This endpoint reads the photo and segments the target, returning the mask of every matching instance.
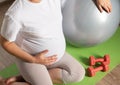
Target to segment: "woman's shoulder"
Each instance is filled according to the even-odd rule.
[[[18,18],[20,18],[20,14],[22,5],[21,6],[20,0],[15,0],[13,3],[6,12],[5,15],[6,16],[10,16],[17,19]]]

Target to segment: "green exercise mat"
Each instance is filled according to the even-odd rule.
[[[105,42],[93,47],[85,48],[77,48],[67,43],[67,49],[66,49],[68,53],[69,53],[79,61],[85,68],[86,70],[89,66],[89,61],[88,63],[89,56],[94,55],[92,56],[98,57],[102,57],[106,54],[109,54],[110,56],[111,61],[110,66],[110,70],[106,72],[100,72],[102,71],[97,72],[95,76],[93,77],[89,77],[86,75],[84,79],[80,82],[71,84],[66,84],[69,85],[96,85],[97,82],[101,79],[116,66],[119,64],[120,64],[120,27],[119,27],[115,34],[110,39]],[[17,69],[15,64],[12,65],[6,68],[0,72],[0,76],[7,77],[11,76],[16,75],[19,73]]]

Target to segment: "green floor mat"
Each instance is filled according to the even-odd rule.
[[[96,57],[101,56],[101,57],[105,55],[105,54],[109,54],[111,59],[110,68],[111,69],[107,72],[98,72],[97,71],[96,76],[92,77],[85,76],[84,80],[80,82],[72,84],[66,84],[69,85],[94,85],[102,78],[110,71],[116,66],[119,64],[120,64],[120,26],[118,29],[112,38],[111,38],[105,42],[99,45],[93,47],[85,48],[77,48],[72,46],[68,44],[67,45],[67,52],[69,53],[79,61],[85,68],[85,69],[88,68],[89,64],[88,66],[88,59],[90,55],[94,55]],[[0,76],[7,77],[18,74],[18,70],[17,70],[15,65],[14,64],[9,67],[5,69],[0,72]]]

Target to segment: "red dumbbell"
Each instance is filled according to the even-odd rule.
[[[107,62],[103,62],[102,65],[96,68],[95,68],[92,66],[91,66],[87,69],[88,71],[89,76],[92,76],[90,77],[95,76],[96,72],[101,71],[105,71],[109,70],[109,66],[105,63]]]
[[[96,59],[95,58],[94,56],[90,56],[89,58],[90,64],[91,66],[95,65],[96,62],[106,62],[106,64],[109,64],[110,63],[110,59],[109,55],[105,55],[104,58],[100,58]]]

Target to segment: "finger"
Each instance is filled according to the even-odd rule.
[[[51,60],[56,60],[58,58],[54,57],[48,57],[44,59],[47,63],[48,62]]]
[[[109,12],[113,11],[112,10],[112,5],[111,4],[107,7],[109,8]]]
[[[57,59],[57,55],[52,55],[54,56],[45,57],[48,59],[52,60],[53,59]]]
[[[102,6],[100,5],[99,4],[98,8],[101,13],[103,12]]]
[[[49,63],[45,64],[44,65],[48,66],[53,64],[54,62],[53,63]]]
[[[109,11],[112,12],[112,8],[109,8]]]
[[[57,59],[58,58],[48,58],[48,62],[55,62]]]
[[[110,13],[110,11],[108,7],[105,8],[107,9],[105,9],[107,13]]]
[[[110,14],[111,10],[108,6],[109,12]]]
[[[46,60],[44,63],[44,65],[49,65],[53,64],[56,60]]]
[[[48,65],[53,63],[57,60],[57,56],[56,58],[57,55],[54,55],[52,56],[40,58],[40,63],[44,65]],[[41,61],[42,59],[42,63]]]
[[[108,14],[109,12],[109,8],[106,6],[103,7]]]
[[[47,63],[54,62],[58,59],[57,58],[56,55],[53,56],[47,57],[43,60]]]

